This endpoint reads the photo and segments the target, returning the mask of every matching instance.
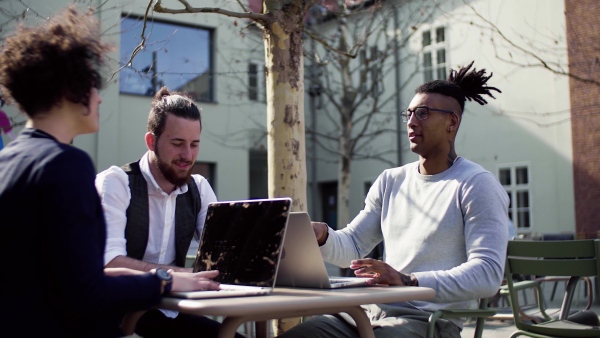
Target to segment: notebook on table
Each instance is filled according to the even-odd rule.
[[[219,275],[213,279],[221,284],[221,290],[181,292],[171,292],[171,296],[196,299],[257,295],[269,294],[274,289],[287,224],[291,205],[291,198],[274,198],[237,201],[215,202],[208,205],[205,223],[192,272],[219,270]]]
[[[325,289],[356,286],[369,286],[366,281],[370,278],[352,277],[330,277],[327,272],[326,267],[316,240],[309,215],[305,212],[292,212],[289,216],[288,224],[285,236],[282,256],[276,280],[278,286],[287,286]]]

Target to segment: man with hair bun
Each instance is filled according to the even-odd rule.
[[[384,284],[396,286],[421,286],[435,289],[436,297],[427,301],[416,301],[388,304],[374,304],[365,306],[377,337],[426,337],[430,313],[440,309],[467,308],[473,300],[494,295],[502,282],[509,229],[508,196],[494,175],[479,165],[457,155],[455,147],[455,140],[463,115],[465,100],[487,103],[483,96],[493,97],[492,91],[501,92],[496,88],[487,86],[486,70],[474,70],[471,64],[458,70],[452,70],[447,80],[435,80],[419,86],[407,110],[401,113],[407,129],[411,150],[420,156],[418,161],[384,171],[371,186],[365,201],[365,207],[346,228],[334,231],[324,223],[313,222],[314,231],[324,259],[339,266],[352,268],[356,276],[371,278],[369,284]],[[352,319],[341,315],[315,317],[291,329],[279,337],[359,337]],[[455,319],[437,319],[435,336],[459,338],[463,322]],[[382,240],[384,244],[384,261],[364,257]]]
[[[107,244],[104,255],[105,267],[123,267],[143,271],[149,271],[156,268],[165,268],[180,272],[191,272],[192,268],[185,268],[186,257],[192,238],[199,239],[203,229],[208,204],[217,200],[209,182],[202,176],[192,172],[199,150],[202,125],[200,111],[191,97],[181,92],[171,92],[163,86],[155,95],[151,104],[145,141],[148,151],[137,161],[119,167],[112,166],[96,176],[96,186],[101,198],[106,217]],[[172,311],[152,309],[143,314],[136,325],[135,332],[145,338],[160,337],[216,337],[220,323],[207,318],[182,314]]]

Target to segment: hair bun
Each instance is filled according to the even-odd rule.
[[[165,98],[171,95],[171,94],[166,86],[163,86],[157,91],[154,97],[152,102],[152,106],[155,106]]]
[[[155,94],[155,98],[160,100],[161,99],[166,96],[172,95],[171,94],[166,86],[162,86],[159,91]]]

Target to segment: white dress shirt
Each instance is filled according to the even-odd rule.
[[[149,153],[147,152],[139,162],[141,171],[148,184],[149,206],[149,236],[147,246],[142,261],[158,264],[174,265],[175,259],[175,221],[176,199],[179,194],[187,193],[188,188],[187,183],[168,194],[159,187],[150,171],[149,165]],[[131,195],[128,176],[120,167],[113,166],[96,175],[96,187],[100,195],[107,225],[107,239],[104,260],[105,265],[119,255],[127,256],[125,235],[126,217],[126,211],[130,203]],[[201,199],[201,210],[198,215],[196,229],[192,246],[199,240],[204,224],[208,203],[217,201],[216,195],[207,180],[202,175],[192,175],[198,188]]]

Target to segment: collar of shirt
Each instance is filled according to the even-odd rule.
[[[155,191],[166,195],[166,192],[163,191],[157,183],[155,179],[150,170],[149,155],[149,151],[144,154],[139,163],[140,165],[140,170],[142,174],[148,183],[149,187],[150,187]],[[177,188],[171,194],[182,194],[188,192],[188,186],[189,185],[185,184]]]

